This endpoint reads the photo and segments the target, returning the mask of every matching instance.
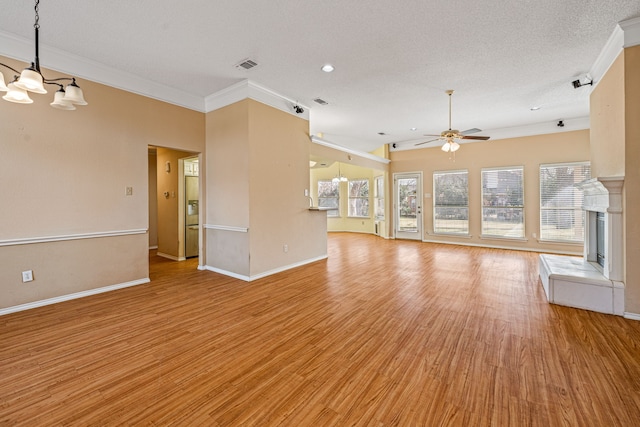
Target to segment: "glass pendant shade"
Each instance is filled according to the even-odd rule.
[[[449,152],[451,148],[451,145],[449,141],[448,141],[441,147],[442,151],[447,152]]]
[[[56,92],[54,96],[54,101],[49,105],[51,106],[58,109],[65,110],[75,110],[76,108],[74,105],[64,100],[65,94],[65,90],[61,89]]]
[[[450,145],[450,151],[453,152],[457,151],[460,147],[460,146],[457,142],[453,141]]]
[[[10,102],[16,103],[27,104],[33,103],[33,100],[29,96],[26,90],[17,87],[15,83],[9,83],[7,94],[3,96],[3,100],[4,99]]]
[[[8,89],[5,83],[3,74],[0,71],[0,91],[6,92]]]
[[[33,65],[32,66],[23,70],[18,81],[15,82],[15,84],[18,88],[22,89],[36,93],[43,94],[48,93],[44,87],[42,75],[37,71],[35,69]]]
[[[85,105],[89,104],[84,100],[82,89],[76,84],[74,79],[74,81],[68,85],[67,85],[66,89],[66,93],[63,99],[65,102],[78,105]]]

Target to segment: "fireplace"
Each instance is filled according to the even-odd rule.
[[[539,268],[541,281],[548,300],[552,303],[618,315],[624,315],[624,279],[622,200],[623,177],[601,177],[588,180],[580,185],[584,193],[585,227],[584,253],[582,257],[571,257],[546,254],[541,254]]]

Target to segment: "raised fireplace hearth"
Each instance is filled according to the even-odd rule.
[[[623,251],[622,190],[625,177],[602,177],[590,179],[581,184],[584,194],[585,228],[584,257],[573,257],[544,254],[540,255],[539,272],[547,299],[552,303],[618,315],[624,315]]]

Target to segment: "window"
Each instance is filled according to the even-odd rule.
[[[375,219],[384,220],[385,215],[384,202],[384,176],[379,176],[374,178],[374,213]]]
[[[590,165],[587,161],[582,163],[540,165],[540,239],[549,241],[580,242],[584,241],[585,217],[583,209],[583,191],[575,185],[590,178]]]
[[[511,167],[513,168],[490,169],[482,169],[482,236],[513,238],[524,238],[524,204],[523,167]]]
[[[356,179],[349,181],[348,186],[349,190],[348,209],[348,217],[369,217],[369,181],[366,179]]]
[[[434,194],[434,222],[433,227],[435,233],[444,233],[463,234],[468,235],[469,231],[468,210],[468,171],[450,171],[448,172],[435,172],[433,176]]]
[[[318,206],[322,208],[332,208],[326,212],[328,217],[339,217],[339,181],[334,182],[331,180],[318,180]]]

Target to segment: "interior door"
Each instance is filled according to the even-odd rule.
[[[422,172],[412,173],[394,174],[394,202],[395,218],[394,222],[395,236],[397,238],[405,239],[422,240],[422,205],[423,201],[422,196]]]

